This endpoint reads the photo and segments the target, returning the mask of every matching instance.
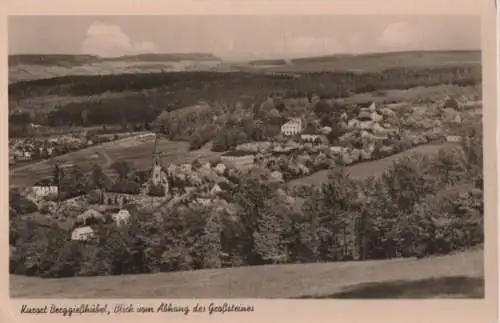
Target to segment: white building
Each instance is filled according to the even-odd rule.
[[[33,193],[39,198],[47,197],[48,196],[53,195],[57,195],[58,193],[58,186],[54,185],[36,185],[32,187],[32,189]]]
[[[95,233],[93,229],[89,226],[85,226],[83,227],[78,227],[73,230],[71,234],[71,239],[74,240],[81,241],[85,241],[91,239],[95,237]]]
[[[313,142],[319,139],[319,135],[313,134],[301,134],[301,139],[307,142]]]
[[[451,136],[447,136],[446,139],[447,142],[461,142],[462,138],[461,136],[449,135]]]
[[[122,209],[117,213],[112,215],[112,217],[115,222],[117,226],[128,223],[130,220],[131,216],[130,212],[126,209]]]
[[[289,121],[281,126],[281,133],[286,136],[291,136],[296,135],[302,133],[303,129],[302,120],[298,118]]]

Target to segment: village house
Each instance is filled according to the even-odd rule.
[[[193,169],[192,164],[186,163],[180,165],[180,169],[184,172],[191,172]]]
[[[226,166],[222,163],[218,163],[214,168],[214,169],[218,175],[223,175],[226,169]]]
[[[78,227],[73,230],[71,234],[71,240],[80,241],[84,241],[89,240],[95,237],[95,233],[93,229],[89,226],[86,226],[82,227]]]
[[[301,139],[306,142],[315,142],[319,140],[319,135],[315,134],[301,134]]]
[[[195,199],[195,203],[201,206],[206,207],[210,205],[212,201],[211,200],[210,198],[202,197],[198,197]]]
[[[214,195],[223,191],[219,185],[217,184],[215,184],[210,191],[210,194]]]
[[[457,143],[462,141],[462,137],[461,136],[451,135],[446,137],[446,141],[449,142]]]
[[[296,118],[287,122],[281,126],[281,134],[285,136],[292,136],[297,135],[301,133],[303,129],[302,120],[298,118]]]
[[[58,186],[56,185],[36,185],[32,187],[33,194],[34,193],[37,198],[42,198],[47,197],[52,195],[57,197],[58,193]]]
[[[121,209],[120,211],[112,215],[112,218],[116,225],[118,226],[128,223],[131,217],[130,212],[126,209]]]
[[[320,130],[320,133],[324,134],[322,135],[327,135],[331,133],[334,130],[330,127],[328,126],[324,126],[326,127],[322,127]]]

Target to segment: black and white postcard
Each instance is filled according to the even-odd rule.
[[[494,5],[483,1],[290,1],[185,1],[145,1],[81,2],[79,6],[62,1],[27,1],[5,5],[5,58],[4,129],[8,136],[8,176],[4,176],[8,209],[9,266],[5,273],[6,299],[0,312],[8,321],[45,322],[103,319],[133,321],[245,321],[268,320],[361,321],[380,317],[380,321],[424,320],[435,312],[440,321],[464,322],[485,317],[484,322],[493,322],[497,300],[496,109]]]

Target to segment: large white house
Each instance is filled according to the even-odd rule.
[[[303,129],[302,119],[297,118],[289,121],[281,126],[281,133],[286,136],[293,136],[302,133]]]
[[[58,186],[56,185],[36,185],[32,187],[32,189],[33,193],[39,198],[47,197],[52,195],[55,196],[58,194]]]

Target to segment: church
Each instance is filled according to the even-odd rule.
[[[155,144],[155,149],[153,153],[153,162],[150,180],[150,184],[148,188],[148,194],[153,195],[160,195],[154,193],[162,191],[164,196],[168,194],[170,188],[166,170],[163,166],[161,160],[162,153],[157,150],[159,137],[156,137]],[[150,191],[154,190],[155,192]]]

